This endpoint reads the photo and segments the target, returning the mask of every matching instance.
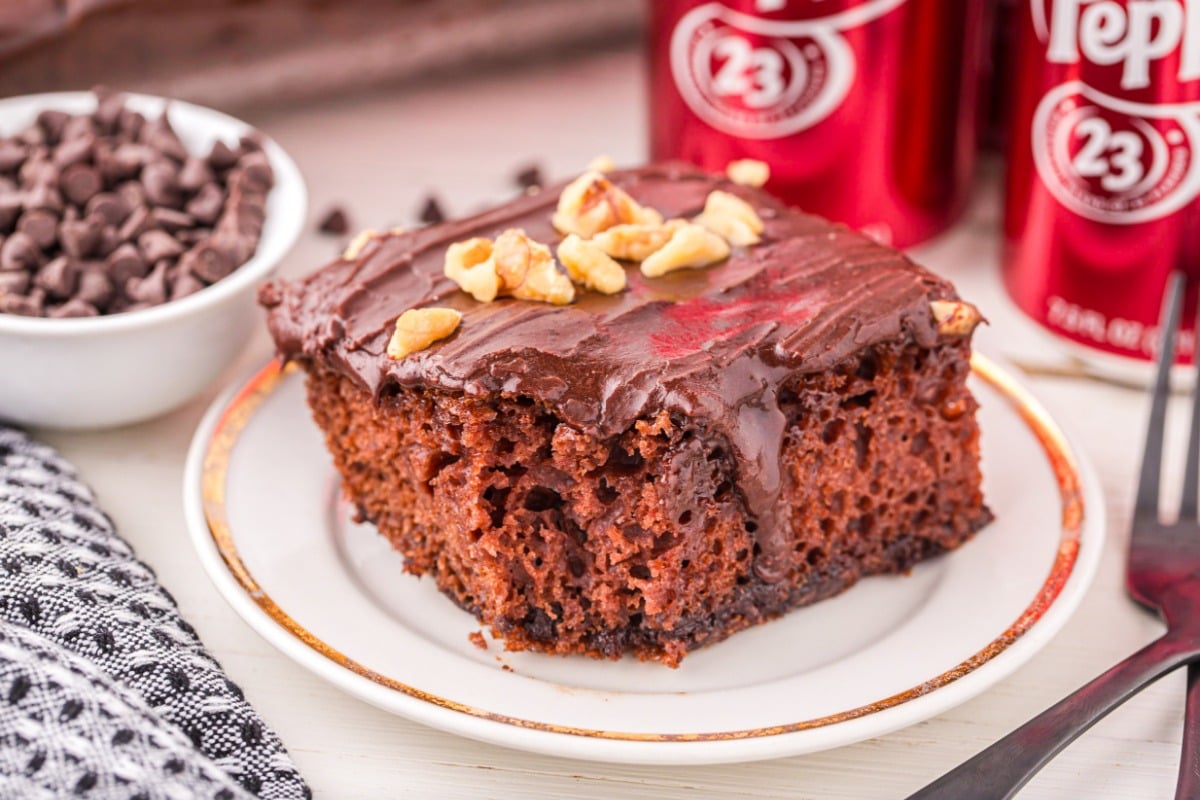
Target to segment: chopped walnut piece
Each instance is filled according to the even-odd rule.
[[[594,241],[582,239],[574,234],[569,234],[558,246],[557,255],[572,281],[604,294],[615,294],[625,289],[627,280],[624,269],[604,251],[602,247]]]
[[[589,238],[616,225],[629,223],[662,224],[663,218],[655,209],[641,206],[634,199],[599,172],[589,171],[567,185],[560,195],[557,207],[552,219],[554,227],[563,234],[574,233],[583,238]]]
[[[462,316],[458,311],[447,308],[434,307],[430,308],[410,309],[399,316],[395,324],[395,330],[387,347],[387,354],[391,359],[400,360],[411,354],[425,349],[435,342],[451,335],[459,326]]]
[[[641,263],[641,272],[647,277],[658,277],[679,269],[705,267],[729,257],[730,247],[725,239],[700,225],[692,223],[681,226],[664,246],[652,254]]]
[[[930,306],[936,325],[939,334],[950,337],[964,337],[970,335],[982,320],[982,316],[975,306],[967,302],[948,300],[935,300],[930,302]]]
[[[759,243],[765,226],[752,206],[740,197],[724,191],[714,190],[708,195],[703,212],[694,218],[694,222],[721,236],[734,246],[747,246]]]
[[[612,258],[640,262],[664,246],[678,229],[689,223],[680,219],[673,219],[660,224],[623,224],[614,226],[595,235],[591,240]]]
[[[356,235],[347,246],[343,252],[342,257],[343,260],[354,260],[358,258],[373,239],[379,236],[379,232],[373,229],[365,229]]]
[[[606,154],[601,154],[592,159],[586,167],[587,171],[605,172],[609,172],[615,169],[615,164],[612,158]]]
[[[571,303],[575,297],[575,289],[570,279],[557,269],[553,256],[548,246],[530,239],[522,229],[508,229],[498,236],[493,247],[492,258],[495,264],[495,271],[501,282],[503,292],[518,298],[533,300],[559,305]]]
[[[729,163],[726,168],[726,173],[730,180],[737,184],[757,188],[763,187],[770,177],[770,166],[763,161],[752,159],[739,159]]]
[[[499,292],[501,284],[493,257],[493,243],[488,238],[476,237],[471,239],[451,244],[447,250],[444,263],[444,274],[479,302],[492,302]]]

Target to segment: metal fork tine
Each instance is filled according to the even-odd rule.
[[[1176,272],[1171,275],[1160,321],[1161,342],[1157,362],[1157,372],[1151,411],[1137,492],[1135,511],[1138,516],[1157,518],[1159,506],[1160,487],[1159,483],[1167,400],[1169,392],[1170,372],[1174,359],[1176,334],[1180,319],[1186,281],[1184,273]]]
[[[1196,520],[1200,503],[1200,372],[1198,372],[1193,390],[1193,409],[1189,442],[1185,471],[1183,494],[1180,509],[1180,520]],[[1200,354],[1193,354],[1193,361],[1200,369]],[[1200,318],[1196,329],[1200,334]],[[1200,306],[1198,306],[1198,317],[1200,317]]]

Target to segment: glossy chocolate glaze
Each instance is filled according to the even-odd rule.
[[[952,287],[897,253],[845,228],[789,209],[762,191],[739,186],[687,166],[669,164],[611,173],[609,177],[643,204],[659,209],[666,218],[697,215],[713,188],[732,192],[752,203],[765,223],[763,241],[712,267],[647,280],[634,265],[628,266],[629,290],[613,297],[582,291],[574,304],[562,307],[508,298],[479,304],[441,274],[447,245],[474,236],[494,237],[506,228],[521,227],[534,239],[553,244],[560,238],[549,222],[561,185],[471,218],[411,232],[388,234],[369,244],[355,260],[339,260],[298,282],[281,282],[265,287],[259,300],[270,309],[269,325],[282,357],[318,360],[378,394],[390,383],[481,396],[495,394],[529,397],[551,409],[562,421],[598,438],[614,437],[663,409],[686,416],[706,438],[726,442],[734,457],[736,484],[748,515],[756,521],[759,552],[754,571],[766,582],[782,578],[790,534],[776,508],[781,491],[779,457],[785,423],[776,394],[791,375],[826,370],[879,342],[906,339],[928,348],[938,340],[928,301],[955,297]],[[410,308],[434,305],[457,308],[464,316],[455,335],[399,362],[384,355],[396,316]]]

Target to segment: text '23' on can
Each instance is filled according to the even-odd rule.
[[[1157,338],[1156,324],[1168,275],[1177,268],[1200,276],[1200,4],[1194,0],[1029,0],[1017,18],[1019,30],[1006,202],[1005,279],[1010,295],[1025,313],[1063,339],[1075,343],[1088,361],[1119,370],[1133,359],[1147,361],[1154,356]],[[1180,360],[1189,359],[1196,348],[1190,304]]]
[[[719,2],[649,0],[649,29],[651,149],[654,159],[683,159],[717,171],[738,158],[765,160],[771,167],[770,191],[793,205],[854,227],[900,248],[928,238],[946,228],[964,207],[974,156],[977,83],[982,31],[982,0],[723,0]]]

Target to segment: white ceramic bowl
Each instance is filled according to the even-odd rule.
[[[274,270],[298,238],[306,219],[307,195],[301,174],[292,159],[275,142],[267,140],[264,147],[275,173],[276,184],[269,194],[264,228],[255,255],[231,275],[190,296],[148,309],[102,317],[51,319],[0,314],[0,419],[25,425],[70,429],[110,427],[147,419],[173,409],[209,387],[242,350],[260,317],[255,302],[256,289]],[[252,127],[223,113],[172,99],[169,119],[188,151],[204,155],[218,138],[232,144]],[[0,100],[0,135],[12,135],[34,122],[39,111],[52,108],[80,114],[95,109],[95,98],[89,91],[21,96]],[[128,106],[150,117],[161,114],[168,101],[162,98],[130,94]]]

